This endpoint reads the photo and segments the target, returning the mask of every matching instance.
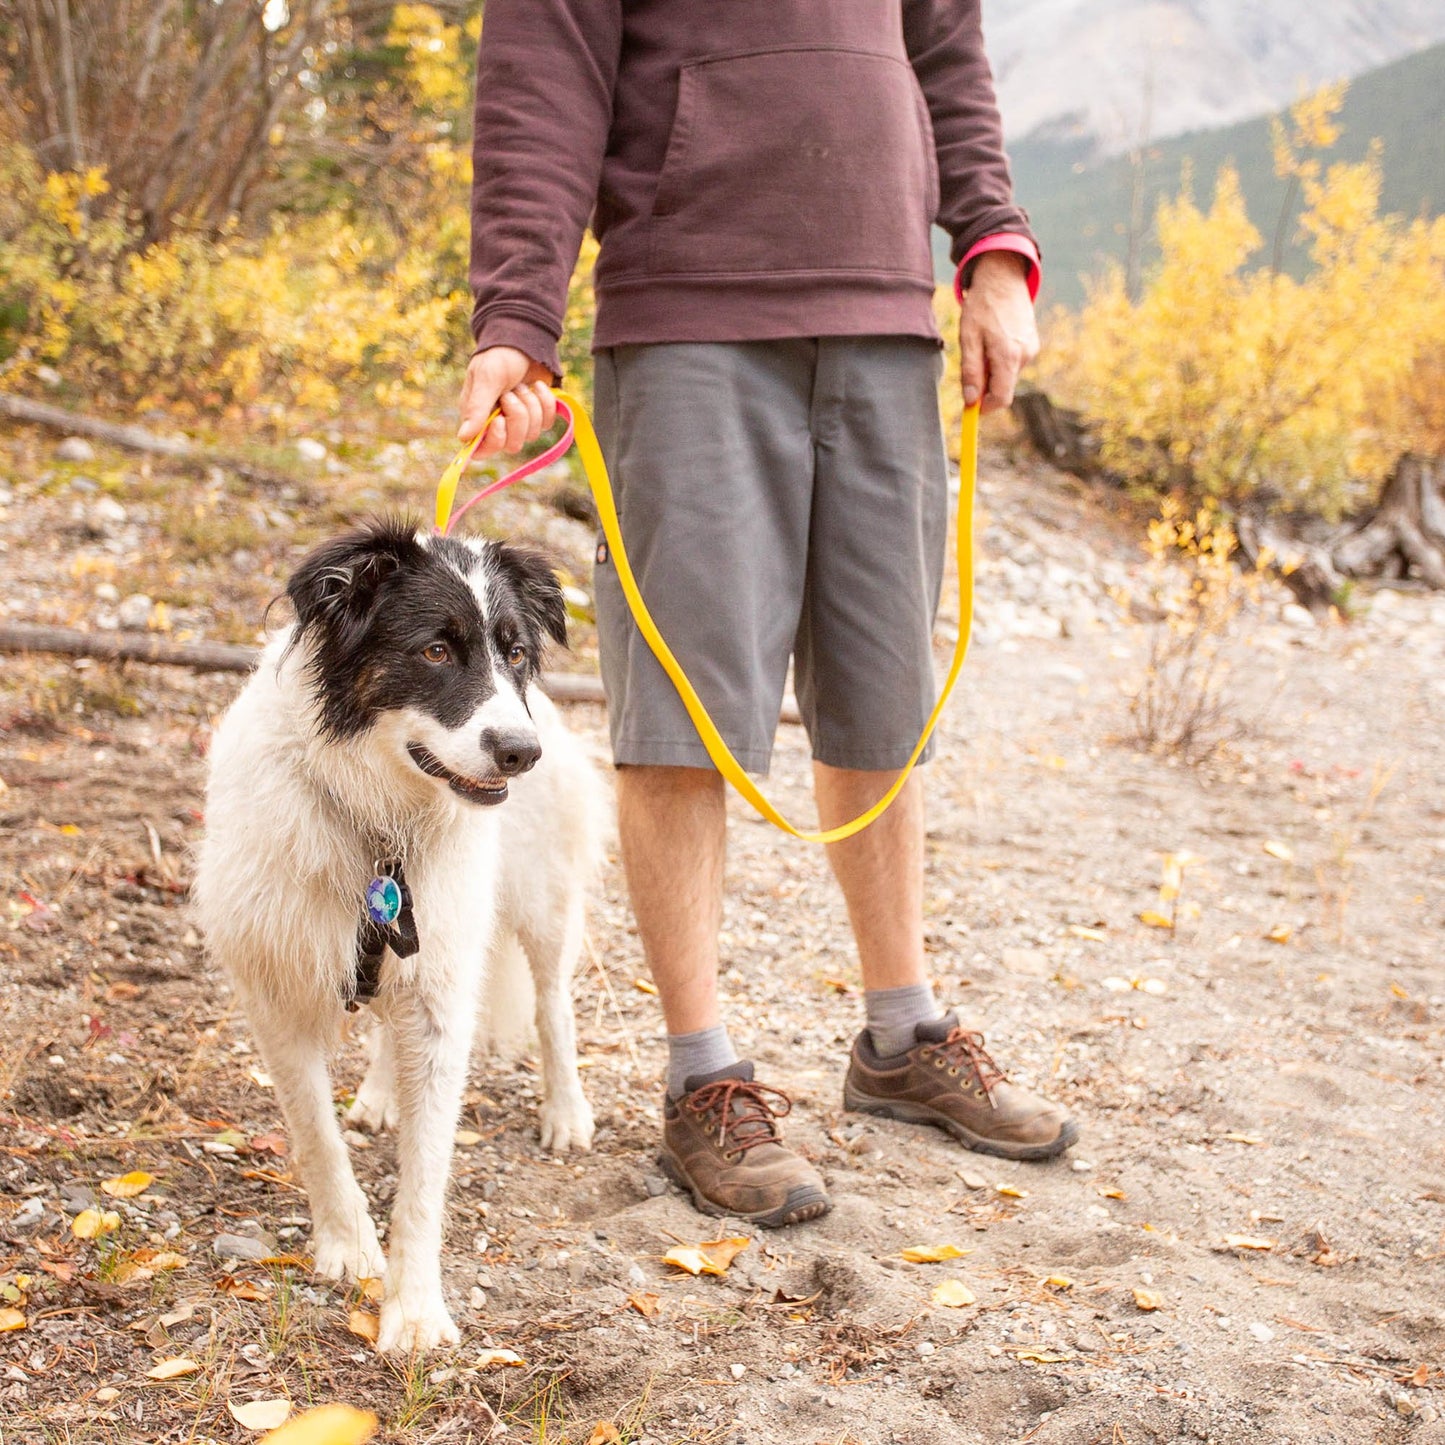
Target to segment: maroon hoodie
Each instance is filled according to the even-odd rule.
[[[556,371],[569,277],[589,218],[599,241],[595,343],[758,340],[804,335],[910,334],[934,337],[930,222],[950,233],[955,264],[987,235],[1031,233],[1014,200],[976,0],[487,0],[477,74],[472,205],[473,330],[478,346],[513,345]]]

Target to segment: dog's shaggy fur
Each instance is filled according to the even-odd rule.
[[[216,731],[195,896],[209,951],[234,981],[290,1129],[293,1157],[311,1201],[315,1269],[324,1277],[386,1277],[378,1346],[407,1352],[458,1340],[441,1288],[440,1255],[445,1185],[476,1019],[494,1034],[507,1031],[534,999],[544,1084],[540,1141],[554,1152],[589,1146],[594,1125],[577,1073],[570,985],[582,939],[584,895],[597,855],[596,776],[534,680],[548,639],[565,641],[565,608],[557,580],[540,558],[511,546],[430,537],[401,522],[381,521],[327,544],[304,559],[288,587],[298,622],[275,639]],[[397,1128],[399,1175],[386,1261],[350,1163],[333,1106],[326,1061],[355,981],[363,892],[381,860],[401,858],[414,903],[421,950],[408,958],[384,955],[371,1066],[347,1116],[353,1125]]]

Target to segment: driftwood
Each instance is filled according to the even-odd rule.
[[[0,621],[0,653],[36,653],[114,661],[137,661],[156,665],[179,666],[198,672],[249,673],[255,665],[261,650],[251,646],[215,643],[174,643],[149,633],[121,632],[89,632],[75,629]],[[573,674],[549,674],[542,681],[543,691],[557,703],[605,704],[605,694],[599,677]],[[788,695],[783,704],[782,721],[795,724],[801,721],[795,699]]]
[[[1097,438],[1090,430],[1079,412],[1057,406],[1043,391],[1023,390],[1016,393],[1012,408],[1038,454],[1060,469],[1084,479],[1095,478],[1103,475]]]
[[[1269,515],[1247,513],[1237,518],[1237,531],[1245,558],[1254,566],[1267,554],[1271,569],[1285,582],[1302,604],[1319,613],[1338,603],[1347,581],[1362,579],[1405,580],[1445,590],[1445,458],[1428,459],[1406,454],[1384,485],[1375,508],[1332,533],[1311,537],[1307,526]]]

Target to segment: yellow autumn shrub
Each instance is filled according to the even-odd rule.
[[[1129,298],[1121,270],[1110,270],[1093,286],[1079,315],[1052,317],[1041,373],[1045,386],[1098,424],[1105,465],[1140,488],[1236,502],[1262,485],[1276,490],[1286,502],[1337,513],[1370,497],[1402,452],[1445,453],[1445,419],[1437,385],[1445,364],[1445,219],[1411,221],[1379,214],[1380,170],[1376,154],[1359,163],[1324,165],[1304,151],[1333,142],[1332,118],[1344,91],[1339,88],[1296,106],[1291,127],[1276,133],[1276,167],[1299,188],[1313,268],[1302,281],[1253,264],[1263,244],[1245,209],[1236,173],[1221,169],[1207,210],[1188,190],[1158,209],[1161,260],[1137,302]]]

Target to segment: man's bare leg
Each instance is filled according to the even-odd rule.
[[[718,935],[721,925],[726,826],[723,779],[712,769],[628,765],[617,769],[618,818],[622,857],[635,918],[670,1035],[684,1035],[714,1027],[720,1022],[717,997]]]

